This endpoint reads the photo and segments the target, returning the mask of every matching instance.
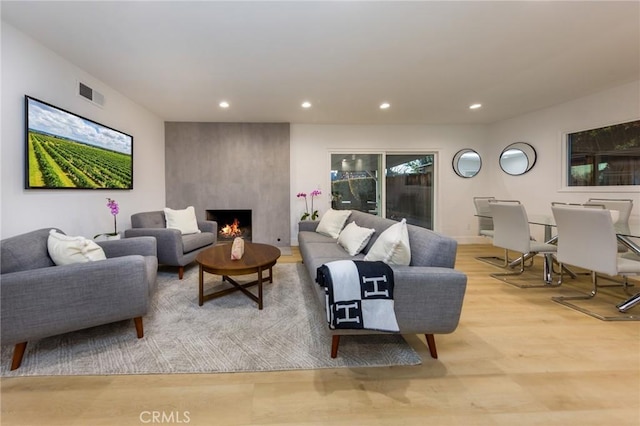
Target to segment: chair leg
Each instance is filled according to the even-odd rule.
[[[12,361],[11,370],[15,370],[20,367],[22,359],[26,349],[27,343],[28,342],[22,342],[15,345],[14,350]]]
[[[612,316],[603,315],[585,307],[580,306],[571,302],[575,300],[589,300],[594,298],[597,294],[599,287],[610,287],[610,285],[599,285],[598,280],[599,276],[595,271],[591,271],[592,289],[590,293],[576,296],[558,296],[552,297],[552,300],[557,303],[604,321],[636,321],[640,320],[639,315],[627,314],[625,312],[639,302],[638,295],[636,295],[615,306],[622,315]]]
[[[430,353],[431,357],[435,359],[438,359],[437,351],[436,346],[435,339],[433,334],[425,334],[426,340]]]
[[[340,335],[333,335],[332,338],[331,357],[332,358],[336,358],[337,356],[340,339]]]
[[[137,336],[138,338],[142,338],[144,334],[143,329],[143,324],[142,317],[135,317],[134,320]]]
[[[184,266],[179,266],[178,273],[179,280],[182,280],[184,275]]]
[[[617,305],[616,306],[621,313],[625,313],[630,309],[639,303],[640,303],[640,292],[622,302]]]
[[[545,254],[544,263],[544,271],[542,283],[531,283],[510,281],[509,277],[519,276],[523,274],[525,270],[525,264],[527,260],[531,260],[531,264],[533,264],[533,258],[538,252],[531,252],[524,254],[514,261],[508,266],[512,268],[519,265],[519,269],[511,272],[497,273],[490,274],[490,276],[513,286],[524,289],[528,288],[551,287],[555,287],[561,285],[561,279],[556,283],[553,282],[553,269],[552,265],[554,260],[552,254]]]
[[[498,256],[481,256],[474,258],[480,261],[487,263],[493,266],[496,266],[504,268],[508,267],[510,262],[509,259],[509,254],[507,248],[504,251],[504,257],[502,258]]]

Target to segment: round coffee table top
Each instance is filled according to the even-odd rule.
[[[226,244],[218,245],[202,251],[197,255],[195,260],[208,272],[219,275],[242,275],[256,272],[260,268],[265,268],[272,267],[280,256],[281,252],[277,247],[266,244],[254,243],[245,241],[244,248],[244,253],[241,259],[237,260],[231,260],[231,252],[232,244]]]

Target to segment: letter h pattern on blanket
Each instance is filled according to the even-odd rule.
[[[327,320],[331,329],[369,329],[373,330],[398,332],[399,328],[395,316],[393,296],[394,281],[393,276],[393,270],[383,262],[369,262],[361,261],[342,260],[326,263],[318,268],[316,281],[325,288]]]

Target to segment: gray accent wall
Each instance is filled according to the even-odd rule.
[[[217,209],[252,209],[252,241],[279,246],[289,246],[291,241],[290,208],[290,129],[289,123],[245,123],[165,122],[165,159],[166,203],[168,208],[179,209],[194,205],[198,220],[206,220],[206,210]]]

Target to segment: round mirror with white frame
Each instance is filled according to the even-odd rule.
[[[527,173],[535,164],[537,157],[536,151],[530,144],[523,142],[516,142],[506,147],[502,152],[499,159],[501,169],[507,174],[516,176]]]
[[[470,178],[476,176],[481,169],[482,163],[480,155],[473,149],[466,148],[457,152],[454,157],[452,163],[452,167],[457,175],[464,178]]]

